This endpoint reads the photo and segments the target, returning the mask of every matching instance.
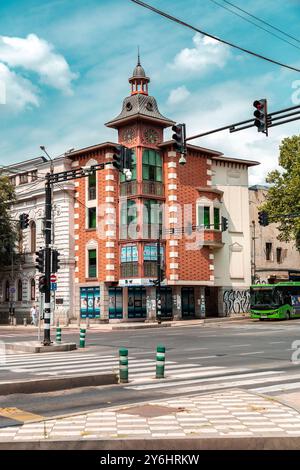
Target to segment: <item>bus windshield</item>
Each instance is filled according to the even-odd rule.
[[[278,307],[281,303],[280,299],[280,295],[278,291],[274,291],[274,289],[272,288],[261,288],[257,289],[251,289],[251,308],[274,308]]]

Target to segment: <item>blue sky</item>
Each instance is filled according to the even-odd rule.
[[[104,123],[119,113],[123,98],[129,94],[128,79],[136,63],[137,46],[140,46],[142,64],[151,79],[150,93],[157,98],[161,113],[179,122],[186,122],[188,135],[253,117],[253,99],[268,98],[270,111],[296,104],[295,98],[300,98],[300,74],[251,57],[233,49],[210,42],[188,29],[167,20],[126,0],[53,0],[42,3],[36,0],[1,0],[0,5],[0,101],[4,81],[6,90],[6,104],[0,104],[0,163],[5,164],[19,161],[40,155],[39,145],[45,145],[49,153],[56,156],[71,148],[79,148],[107,140],[116,140],[116,131],[105,128]],[[299,50],[285,43],[224,10],[210,0],[148,0],[152,4],[212,34],[283,62],[300,67]],[[272,129],[268,138],[253,129],[233,134],[224,132],[193,142],[224,152],[227,156],[259,160],[263,165],[251,171],[250,183],[263,183],[266,172],[277,166],[278,147],[282,138],[299,132],[299,121]],[[264,19],[299,39],[300,2],[296,0],[280,0],[250,1],[231,0],[237,5]],[[300,43],[291,40],[299,48]]]

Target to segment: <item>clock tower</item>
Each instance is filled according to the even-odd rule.
[[[158,144],[162,143],[163,139],[163,129],[174,124],[175,122],[163,116],[159,111],[156,99],[148,94],[148,85],[151,79],[146,76],[144,69],[141,65],[139,54],[137,64],[129,81],[131,85],[131,94],[124,99],[121,113],[112,120],[106,123],[106,126],[118,129],[118,142],[128,147],[144,147],[157,148]]]

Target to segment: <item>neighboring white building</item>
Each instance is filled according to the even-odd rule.
[[[228,157],[225,158],[221,156],[214,159],[212,163],[212,182],[213,188],[215,188],[223,193],[222,202],[223,202],[222,213],[228,220],[228,230],[223,233],[224,247],[215,251],[215,285],[219,287],[218,292],[218,308],[220,314],[236,313],[247,310],[248,306],[248,290],[251,283],[251,245],[249,224],[248,168],[259,163],[251,161],[234,159],[229,161]]]
[[[4,272],[0,272],[0,323],[7,323],[10,304],[12,302],[15,312],[15,316],[18,323],[23,322],[24,315],[29,319],[31,305],[40,303],[41,297],[38,288],[38,279],[41,274],[37,272],[35,266],[36,252],[40,247],[44,247],[44,241],[45,183],[44,177],[50,170],[50,162],[43,157],[40,157],[7,166],[7,173],[16,189],[17,201],[12,208],[12,217],[18,221],[20,214],[25,213],[29,214],[30,226],[22,232],[22,241],[16,251],[20,254],[18,267],[15,263]],[[75,264],[74,253],[73,227],[71,226],[73,219],[74,195],[74,182],[55,184],[53,195],[54,222],[53,231],[53,245],[60,252],[61,268],[57,274],[58,280],[56,293],[52,295],[53,301],[55,320],[58,318],[64,322],[73,319],[73,288]],[[70,169],[70,161],[64,157],[54,158],[54,173]]]

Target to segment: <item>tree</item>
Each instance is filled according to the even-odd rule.
[[[294,240],[299,251],[300,249],[300,217],[290,219],[277,217],[281,215],[300,213],[300,136],[294,136],[283,139],[280,148],[279,164],[283,170],[273,170],[267,175],[266,182],[271,184],[265,202],[259,209],[266,211],[273,222],[279,222],[278,228],[279,232],[278,239],[287,242]]]
[[[11,219],[10,210],[12,204],[15,200],[15,193],[14,188],[10,182],[9,178],[6,176],[0,175],[0,266],[6,266],[10,264],[12,250],[16,241],[17,237],[16,223]]]

